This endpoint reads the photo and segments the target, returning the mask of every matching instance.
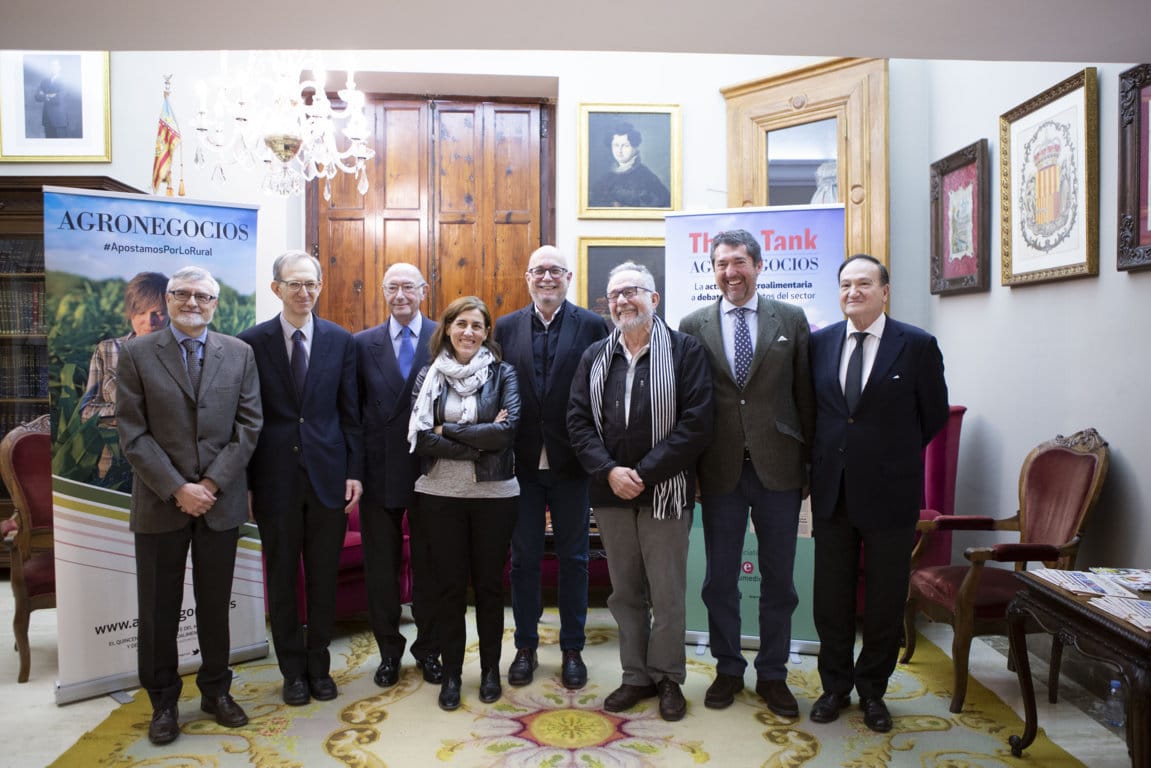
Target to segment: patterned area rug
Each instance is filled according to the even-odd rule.
[[[689,702],[688,716],[678,724],[661,721],[654,698],[618,715],[602,711],[603,698],[619,683],[617,634],[606,609],[594,609],[589,616],[585,659],[589,667],[589,685],[581,691],[567,691],[559,684],[558,617],[550,610],[541,629],[540,667],[532,684],[521,689],[505,685],[503,698],[489,706],[478,701],[479,666],[476,645],[470,645],[464,672],[464,705],[452,714],[436,706],[437,686],[426,685],[406,657],[401,683],[388,690],[376,688],[372,679],[378,661],[374,639],[363,625],[347,624],[333,648],[333,675],[341,691],[336,701],[289,708],[280,702],[280,675],[273,659],[239,665],[232,692],[252,718],[247,728],[223,729],[201,711],[193,677],[186,678],[181,707],[181,736],[174,744],[153,748],[146,738],[150,707],[142,691],[57,759],[53,766],[184,766],[189,768],[354,766],[368,768],[569,768],[657,768],[706,765],[728,768],[868,767],[891,766],[956,767],[1019,766],[1007,747],[1007,736],[1022,733],[1022,723],[1012,710],[981,685],[971,681],[963,714],[949,713],[951,667],[948,657],[920,635],[914,663],[899,666],[886,697],[896,727],[886,735],[868,731],[855,704],[832,724],[814,724],[806,717],[820,690],[814,657],[804,656],[790,666],[788,682],[800,701],[801,717],[793,722],[773,715],[751,689],[744,689],[730,709],[715,711],[703,707],[704,692],[715,674],[710,657],[689,652],[688,679],[683,688]],[[1079,762],[1048,740],[1042,730],[1025,757],[1035,766],[1081,766]],[[506,630],[502,674],[514,653],[510,629]]]

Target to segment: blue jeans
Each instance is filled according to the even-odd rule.
[[[791,616],[799,600],[792,581],[801,495],[800,490],[772,491],[761,484],[751,463],[745,460],[739,483],[730,493],[703,495],[701,501],[706,560],[706,572],[701,596],[708,610],[709,640],[718,673],[741,677],[746,666],[740,647],[741,629],[739,582],[749,510],[758,541],[758,564],[761,577],[758,610],[760,647],[754,661],[758,680],[781,680],[787,677],[786,664],[790,650]]]
[[[541,567],[545,544],[545,512],[550,510],[555,554],[559,560],[558,599],[561,626],[560,643],[561,650],[582,650],[584,646],[588,595],[589,520],[587,479],[564,480],[547,470],[540,470],[535,480],[520,478],[519,510],[512,538],[510,579],[515,630],[516,649],[536,649],[539,643],[538,624],[542,614]]]

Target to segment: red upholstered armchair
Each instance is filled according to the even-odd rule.
[[[1072,568],[1077,554],[1082,528],[1101,491],[1108,466],[1108,445],[1095,430],[1089,428],[1066,438],[1061,435],[1034,448],[1024,460],[1019,479],[1019,508],[1016,515],[1005,520],[982,516],[943,516],[919,523],[920,543],[914,555],[905,617],[906,649],[901,661],[909,662],[915,650],[915,616],[920,611],[933,620],[948,622],[953,628],[954,688],[950,711],[961,712],[968,680],[968,658],[972,636],[1006,633],[1006,608],[1020,586],[1014,572],[1024,570],[1027,562],[1043,562],[1047,567]],[[1019,531],[1019,542],[969,548],[964,552],[969,565],[922,565],[916,558],[924,545],[937,531],[1006,530]],[[1053,640],[1049,685],[1050,701],[1056,701],[1062,644],[1058,637]],[[985,567],[989,561],[1014,563],[1014,569]]]
[[[13,629],[20,660],[18,683],[28,682],[30,667],[30,652],[28,634],[31,611],[44,608],[55,608],[54,540],[51,477],[50,417],[44,415],[7,433],[0,443],[0,474],[12,497],[19,523],[11,540],[11,586],[13,591],[15,611]]]

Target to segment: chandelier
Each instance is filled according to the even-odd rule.
[[[365,95],[355,87],[354,71],[347,71],[345,87],[337,92],[342,108],[334,107],[325,90],[326,74],[316,53],[259,51],[250,53],[246,67],[229,75],[226,51],[222,54],[221,75],[211,84],[201,81],[196,86],[199,104],[194,126],[197,139],[193,165],[202,168],[213,162],[211,177],[214,182],[226,182],[225,167],[235,166],[246,170],[264,165],[267,169],[260,188],[265,192],[282,196],[299,195],[308,181],[322,180],[324,200],[331,200],[330,181],[340,173],[352,174],[361,196],[369,190],[366,163],[376,155],[370,144],[372,133],[365,111]]]

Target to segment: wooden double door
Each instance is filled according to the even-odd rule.
[[[324,288],[317,306],[318,314],[354,332],[378,324],[388,316],[380,285],[389,266],[400,261],[417,265],[431,286],[422,310],[433,319],[454,299],[463,295],[480,295],[497,318],[529,302],[523,275],[531,252],[545,242],[554,242],[554,141],[550,133],[555,107],[537,102],[445,100],[369,97],[368,111],[375,128],[375,157],[368,164],[369,190],[361,197],[354,179],[346,173],[331,181],[331,200],[325,199],[322,185],[309,184],[306,221],[308,246],[324,267]]]

